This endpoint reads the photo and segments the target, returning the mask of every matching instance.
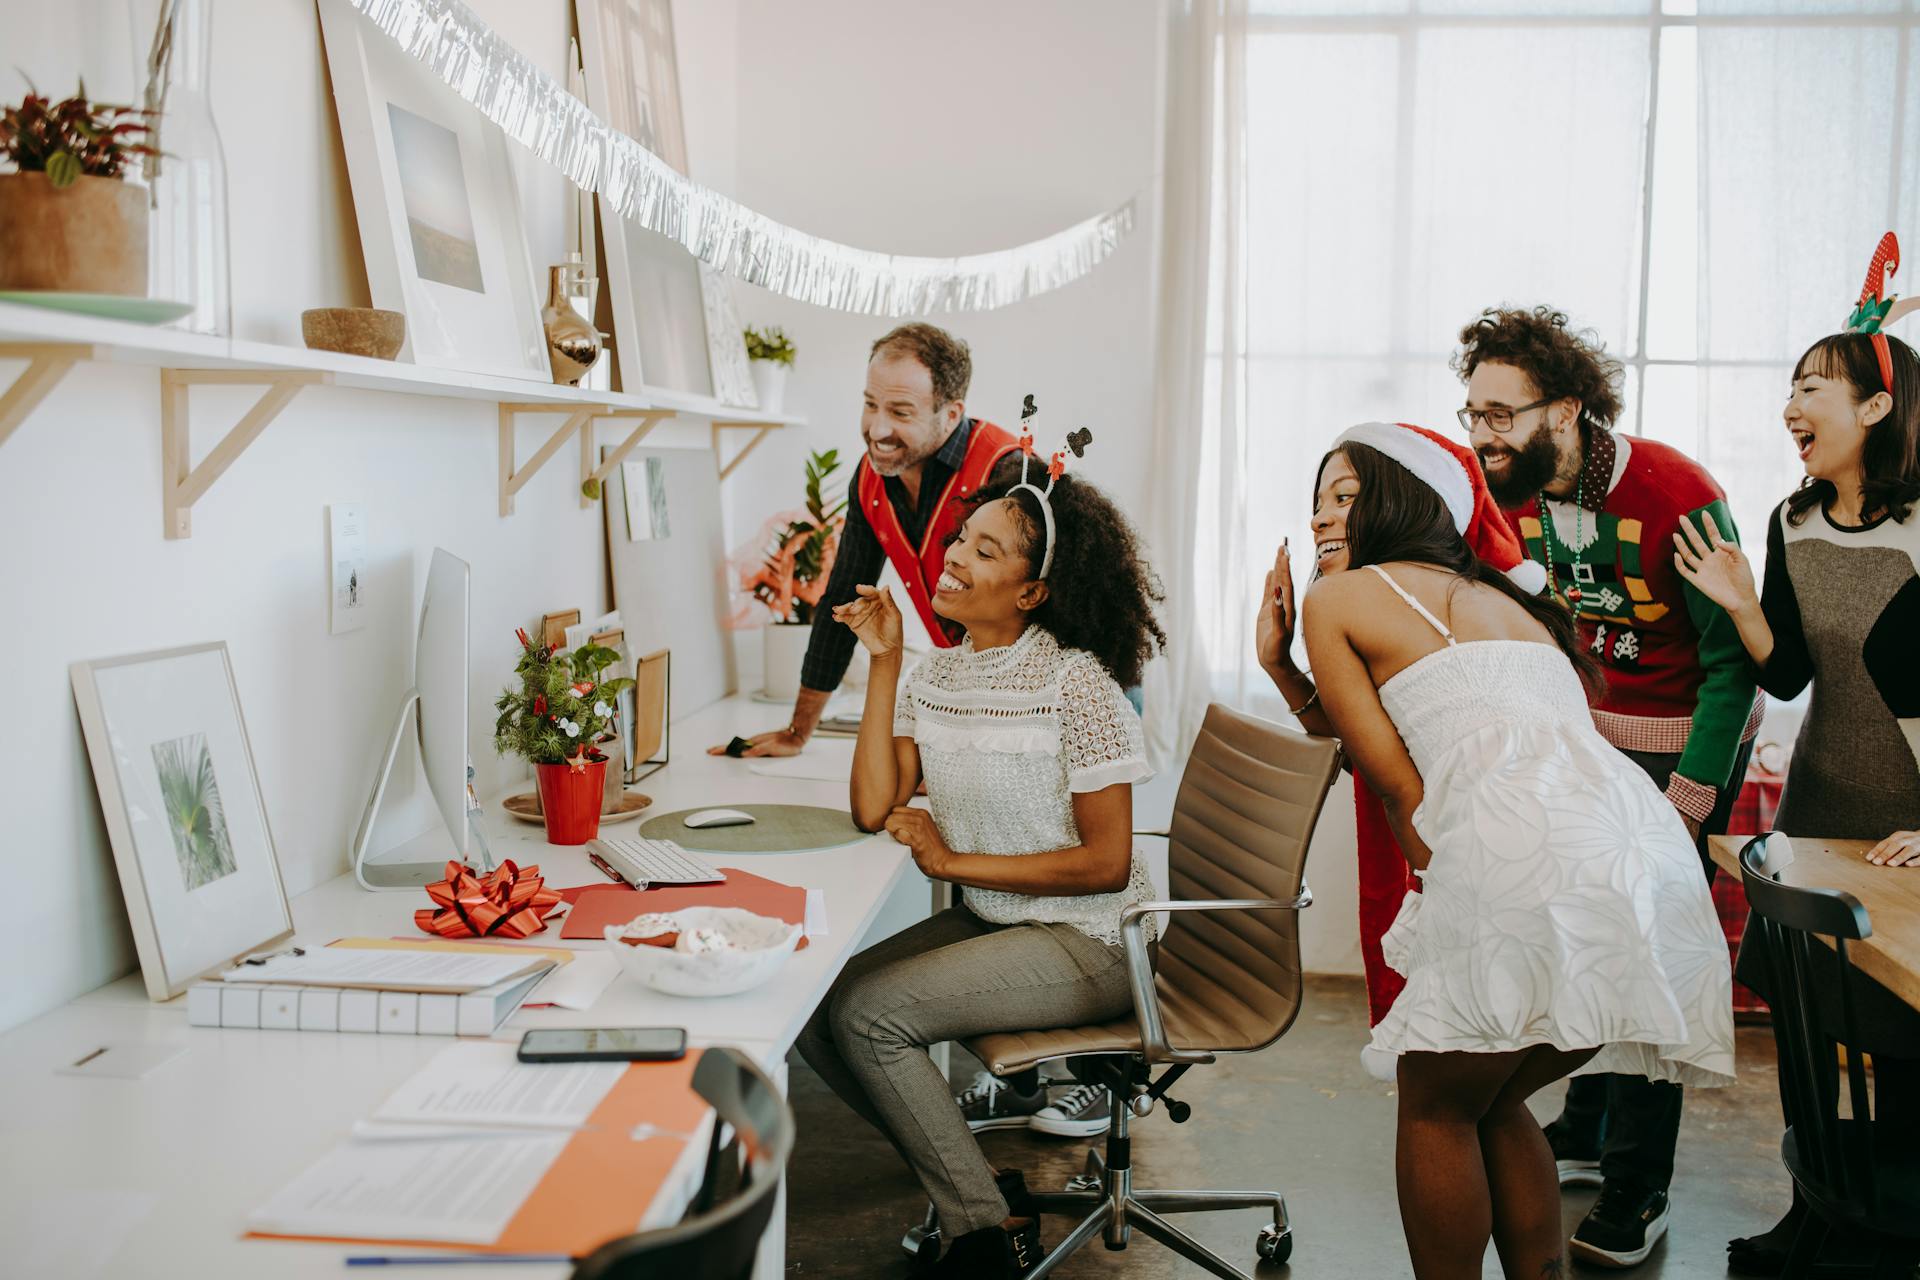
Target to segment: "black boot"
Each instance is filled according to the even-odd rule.
[[[995,1176],[998,1187],[1007,1204],[1009,1217],[1038,1219],[1039,1212],[1025,1183],[1023,1171],[1015,1167],[998,1171]]]
[[[1031,1222],[1013,1233],[997,1225],[979,1229],[955,1239],[929,1275],[946,1280],[1017,1280],[1039,1264],[1044,1255],[1040,1242],[1037,1222]]]

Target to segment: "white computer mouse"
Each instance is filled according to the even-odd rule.
[[[690,829],[700,829],[751,824],[757,820],[750,814],[732,809],[711,809],[693,813],[684,819],[684,826]]]

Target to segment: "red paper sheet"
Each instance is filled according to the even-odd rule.
[[[807,890],[759,877],[734,868],[722,868],[728,879],[720,884],[661,887],[638,891],[622,885],[591,885],[561,893],[574,904],[561,930],[561,939],[602,939],[607,926],[624,924],[641,914],[670,912],[693,906],[734,907],[804,926]],[[798,945],[803,948],[808,941],[803,937]]]

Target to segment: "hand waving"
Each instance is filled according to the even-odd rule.
[[[1676,546],[1675,567],[1684,579],[1729,613],[1758,604],[1751,561],[1739,547],[1722,536],[1710,515],[1701,521],[1707,531],[1704,537],[1690,519],[1683,518],[1673,538]]]
[[[1273,567],[1266,575],[1256,614],[1256,656],[1262,668],[1270,672],[1293,668],[1291,649],[1296,632],[1297,618],[1288,543],[1284,538],[1276,553]]]
[[[835,608],[833,614],[835,620],[849,626],[872,656],[881,657],[900,653],[903,646],[903,618],[890,596],[890,589],[860,585],[856,587],[860,598]]]

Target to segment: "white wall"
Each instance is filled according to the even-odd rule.
[[[215,639],[228,643],[284,876],[293,894],[340,873],[393,709],[408,680],[419,590],[433,546],[444,545],[474,565],[471,749],[483,794],[497,794],[526,771],[491,750],[491,699],[512,673],[513,630],[553,608],[604,609],[604,544],[597,511],[581,511],[565,456],[521,491],[513,518],[497,516],[494,408],[489,404],[318,388],[305,391],[195,507],[191,540],[161,537],[157,376],[152,370],[91,364],[74,371],[0,450],[0,668],[8,672],[10,731],[0,735],[0,785],[9,819],[0,854],[16,912],[0,943],[0,1029],[133,969],[132,941],[67,680],[69,662]],[[216,9],[214,97],[230,172],[235,329],[241,337],[296,343],[300,309],[367,302],[367,287],[312,0],[225,0]],[[7,55],[0,94],[18,97],[17,64],[48,91],[67,89],[82,69],[94,94],[126,93],[132,75],[112,83],[126,39],[125,5],[99,0],[82,23],[66,7],[0,0]],[[732,0],[686,5],[680,39],[703,90],[688,100],[689,133],[723,165],[695,176],[722,181],[732,113]],[[324,504],[363,502],[371,529],[374,615],[366,631],[327,634]],[[565,63],[566,0],[477,0],[478,13],[555,75]],[[566,184],[553,170],[515,149],[535,269],[563,255]],[[196,457],[236,418],[250,393],[210,388],[193,392]],[[553,424],[537,420],[521,432],[520,457],[530,454]]]

